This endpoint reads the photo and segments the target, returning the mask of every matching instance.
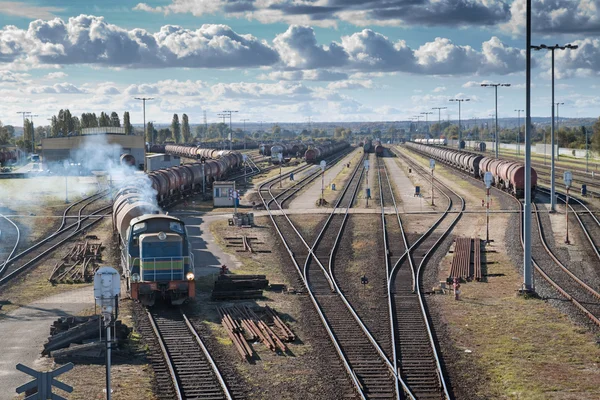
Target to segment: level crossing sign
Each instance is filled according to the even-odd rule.
[[[70,394],[73,390],[72,387],[54,378],[74,368],[74,363],[68,363],[53,371],[47,372],[40,372],[21,364],[16,364],[16,369],[33,377],[34,380],[20,386],[16,389],[16,393],[20,394],[35,388],[37,388],[37,393],[31,395],[26,397],[25,400],[30,400],[39,399],[66,400],[65,398],[51,392],[53,386]]]

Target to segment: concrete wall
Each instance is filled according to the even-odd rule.
[[[146,156],[146,171],[149,172],[154,171],[159,169],[168,168],[181,165],[180,157],[171,155],[161,154],[157,154],[155,155]]]
[[[42,155],[43,163],[47,166],[54,164],[62,165],[64,160],[68,160],[78,163],[86,160],[77,160],[78,150],[83,147],[88,140],[93,140],[97,139],[97,135],[87,135],[85,136],[78,136],[51,138],[46,138],[42,139]],[[121,147],[114,146],[113,153],[109,155],[113,162],[119,162],[120,155],[128,153],[132,155],[136,161],[136,166],[145,165],[145,144],[143,136],[107,134],[103,136],[108,144],[115,144]]]

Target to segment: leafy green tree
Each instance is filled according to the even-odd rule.
[[[123,125],[125,129],[126,135],[132,135],[134,131],[133,128],[133,127],[130,121],[130,115],[128,111],[125,111],[123,117]]]
[[[121,126],[119,117],[117,113],[113,111],[110,116],[110,118],[111,126],[115,127],[119,127]]]
[[[178,115],[174,113],[172,120],[171,126],[172,134],[172,139],[173,139],[175,143],[180,143],[181,139],[181,128]]]
[[[169,129],[165,128],[158,130],[157,138],[157,142],[159,143],[163,143],[168,140],[166,139],[171,139],[172,137],[172,133]]]
[[[207,128],[204,126],[206,125],[197,125],[195,128],[195,137],[202,140],[205,139],[207,132]]]
[[[14,135],[14,131],[11,133],[10,129],[6,128],[9,126],[4,126],[0,120],[0,145],[9,145]]]
[[[148,122],[147,125],[145,135],[145,141],[148,143],[155,143],[156,139],[155,132],[155,130],[152,122]]]
[[[191,140],[191,134],[189,122],[187,114],[184,113],[182,116],[182,123],[181,130],[183,138],[183,142],[188,144]]]
[[[591,146],[593,151],[600,152],[600,118],[593,123],[592,130]]]
[[[98,120],[98,126],[101,127],[107,127],[111,126],[111,122],[109,116],[105,113],[103,112],[102,111]]]

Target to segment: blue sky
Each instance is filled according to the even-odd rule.
[[[509,83],[513,86],[499,89],[499,117],[516,117],[515,109],[524,109],[524,0],[386,0],[225,0],[75,1],[0,1],[0,96],[0,121],[20,125],[19,110],[33,111],[41,122],[65,107],[74,112],[131,111],[133,123],[141,123],[141,106],[134,96],[156,97],[147,106],[147,119],[167,124],[173,113],[187,113],[192,123],[201,122],[205,110],[210,123],[218,120],[216,114],[227,108],[241,111],[235,117],[268,122],[303,122],[310,116],[315,121],[360,121],[403,120],[438,107],[447,107],[441,117],[458,118],[458,107],[450,98],[470,98],[470,103],[463,103],[462,118],[488,118],[494,111],[494,89],[479,87],[482,82]],[[598,117],[600,104],[598,72],[600,68],[600,0],[557,0],[534,3],[534,44],[578,43],[579,49],[556,52],[556,101],[561,102],[561,117]],[[551,100],[549,54],[535,52],[534,57],[533,116],[549,116]]]

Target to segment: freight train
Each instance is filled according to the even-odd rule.
[[[259,153],[265,156],[273,157],[273,148],[275,148],[282,153],[284,157],[288,158],[297,157],[301,157],[305,152],[308,148],[308,145],[302,142],[296,141],[291,142],[275,142],[270,144],[264,143],[259,146]]]
[[[154,200],[148,196],[148,188],[140,186],[138,180],[138,184],[133,183],[122,188],[115,196],[113,206],[113,223],[119,237],[122,267],[128,291],[133,299],[138,300],[144,305],[151,306],[158,299],[166,300],[175,305],[180,305],[188,299],[195,297],[195,281],[193,257],[184,224],[180,219],[163,214]]]
[[[349,143],[344,141],[339,142],[333,142],[333,143],[317,145],[310,148],[305,152],[305,159],[307,163],[316,163],[325,158],[329,156],[345,149],[349,147]]]
[[[163,214],[158,206],[170,204],[202,189],[204,184],[209,184],[240,168],[243,162],[242,154],[236,152],[219,152],[221,158],[206,160],[202,163],[194,163],[150,172],[145,179],[137,179],[126,185],[115,194],[113,205],[113,223],[120,239],[121,261],[128,289],[132,298],[151,306],[158,298],[168,300],[173,304],[178,305],[195,296],[194,264],[184,224],[180,219]]]
[[[384,153],[384,148],[380,140],[376,139],[373,143],[374,150],[377,157],[382,157]]]
[[[373,146],[372,139],[369,139],[365,138],[365,139],[363,142],[363,149],[364,153],[369,153],[373,151]]]
[[[422,154],[467,173],[478,179],[483,179],[486,172],[491,172],[494,178],[493,185],[510,193],[518,198],[524,198],[525,180],[525,168],[522,163],[513,161],[486,157],[479,154],[472,153],[416,143],[407,143],[406,146]],[[534,198],[537,184],[537,174],[535,169],[531,168],[531,182],[532,198]]]
[[[433,139],[429,138],[431,139],[414,139],[414,143],[425,144],[436,145],[441,146],[445,146],[449,145],[447,139]]]

